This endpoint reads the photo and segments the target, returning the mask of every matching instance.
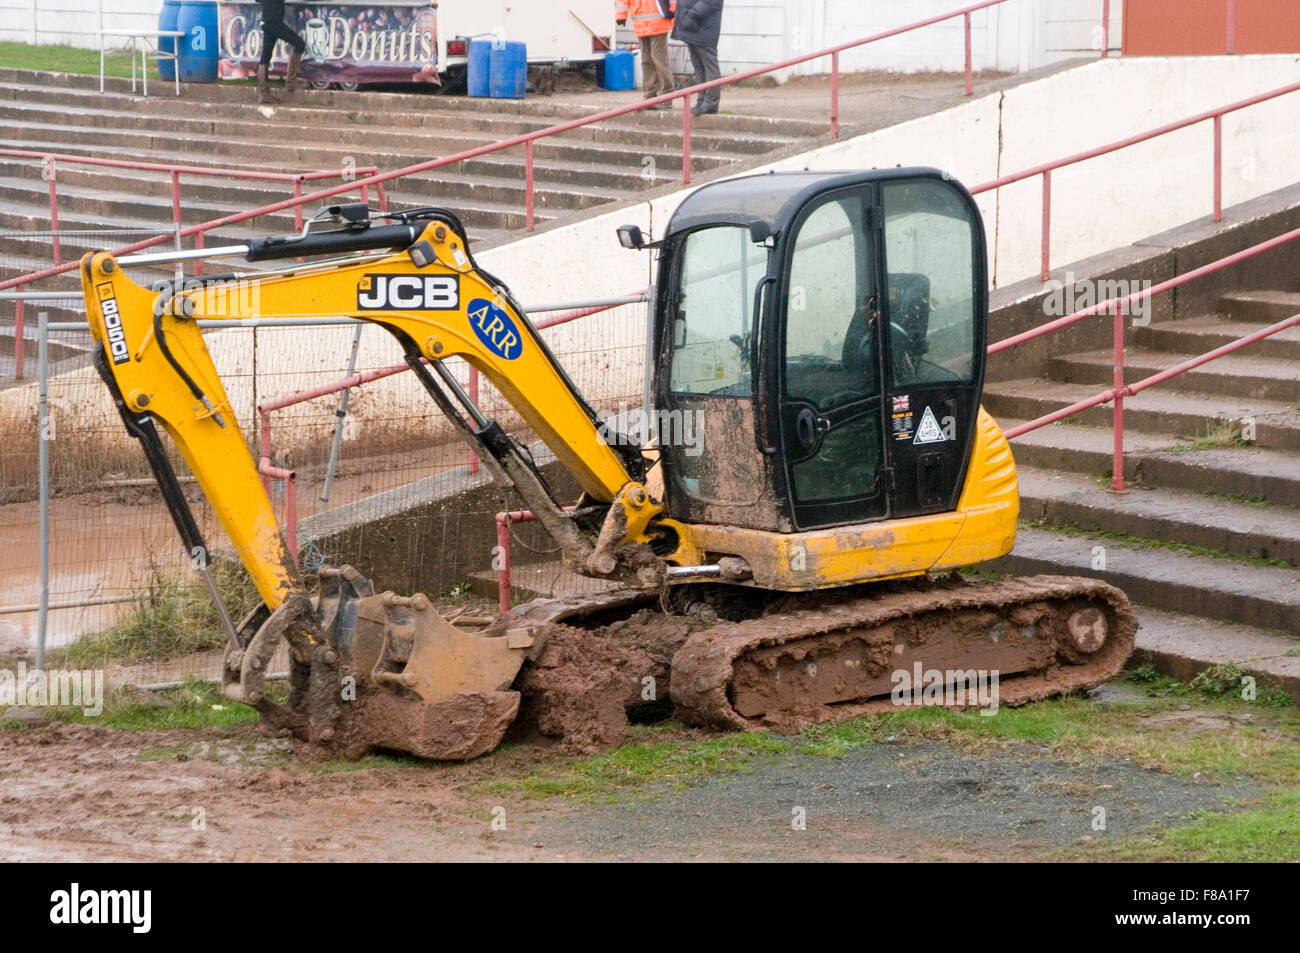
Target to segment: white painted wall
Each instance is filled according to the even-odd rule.
[[[726,0],[719,53],[724,71],[742,71],[934,17],[970,5],[962,0],[753,0]],[[1009,0],[1001,5],[972,13],[972,63],[976,70],[1021,71],[1069,57],[1096,54],[1100,49],[1103,0]],[[874,69],[907,72],[931,70],[960,70],[964,62],[964,20],[959,17],[843,53],[840,66],[846,70]],[[1110,48],[1119,50],[1123,0],[1112,0]],[[829,68],[829,58],[796,66],[790,74],[825,73]]]
[[[781,61],[823,47],[918,21],[968,5],[967,0],[726,0],[719,53],[725,73]],[[1007,0],[1005,4],[972,14],[972,55],[976,69],[1024,70],[1072,56],[1095,54],[1100,48],[1100,23],[1103,0]],[[0,0],[0,39],[96,48],[100,8],[106,29],[149,28],[156,25],[162,0]],[[876,69],[904,71],[961,69],[964,59],[964,38],[961,17],[843,54],[842,67],[847,70]],[[1112,0],[1110,47],[1119,50],[1123,0]],[[805,64],[794,71],[799,74],[827,71],[829,60]],[[564,19],[570,0],[526,0],[530,4],[555,3]],[[607,17],[600,23],[588,22],[599,31],[606,28]],[[458,4],[446,12],[455,15]]]

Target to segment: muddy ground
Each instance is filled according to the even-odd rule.
[[[1209,777],[1153,769],[1107,753],[1081,761],[1031,741],[977,751],[923,738],[886,737],[830,755],[777,735],[725,736],[665,723],[633,729],[637,753],[677,744],[675,760],[646,771],[646,783],[624,783],[639,767],[635,758],[578,759],[537,743],[510,745],[468,764],[431,764],[377,756],[358,763],[309,763],[294,759],[283,743],[260,736],[253,725],[160,731],[114,730],[87,723],[51,723],[0,728],[0,860],[335,860],[344,861],[805,860],[980,861],[1089,858],[1087,849],[1187,822],[1199,811],[1232,809],[1261,797],[1267,785],[1241,772]],[[1165,711],[1140,716],[1151,730],[1246,731],[1254,716],[1210,711],[1173,700]],[[1132,686],[1105,687],[1091,703],[1100,705],[1135,692]],[[1106,830],[1094,826],[1097,807],[1106,809]]]

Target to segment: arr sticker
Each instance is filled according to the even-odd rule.
[[[104,326],[106,347],[114,365],[119,365],[130,360],[130,355],[121,319],[120,311],[110,283],[105,283],[96,287]]]
[[[504,360],[513,360],[519,357],[522,352],[522,341],[520,331],[511,318],[504,310],[485,298],[475,298],[470,301],[467,310],[470,327],[488,350]]]

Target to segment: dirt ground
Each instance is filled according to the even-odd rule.
[[[586,763],[537,744],[511,745],[464,765],[374,757],[355,763],[313,764],[293,759],[284,743],[261,737],[253,725],[161,731],[114,730],[78,722],[0,729],[0,861],[268,861],[295,860],[367,861],[796,860],[980,861],[1048,859],[1068,847],[1149,832],[1201,811],[1221,809],[1259,796],[1263,785],[1242,774],[1214,781],[1144,768],[1120,757],[1073,764],[1034,744],[974,754],[935,741],[887,739],[828,757],[776,742],[758,744],[746,762],[682,781],[664,780],[595,797],[581,785],[528,786],[516,783],[555,768]],[[701,760],[723,736],[670,725],[639,728],[635,743],[686,742]],[[1214,731],[1233,731],[1232,719],[1172,707],[1160,719],[1214,719]],[[1109,823],[1102,834],[1092,824],[1098,804],[1106,808]],[[1100,689],[1097,705],[1133,689]]]

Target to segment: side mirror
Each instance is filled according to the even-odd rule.
[[[642,249],[646,247],[644,236],[638,225],[625,225],[617,228],[617,234],[621,246],[628,249]]]
[[[768,223],[764,221],[754,221],[749,225],[749,230],[751,241],[755,244],[764,244],[774,235]]]

